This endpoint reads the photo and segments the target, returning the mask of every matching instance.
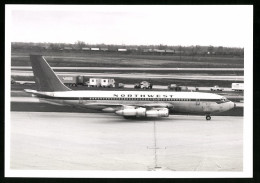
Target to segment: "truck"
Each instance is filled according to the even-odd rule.
[[[135,90],[136,89],[142,88],[141,87],[140,83],[135,83],[134,86]]]
[[[82,75],[58,75],[59,78],[65,85],[70,86],[80,86],[97,87],[115,87],[115,80],[112,78],[88,78],[88,76]]]
[[[186,90],[187,87],[183,86],[179,86],[176,84],[169,84],[168,87],[169,90],[179,91],[183,91],[181,90],[184,89]]]
[[[244,91],[244,83],[232,83],[231,85],[231,89],[235,91]]]
[[[183,91],[188,91],[188,87],[186,86],[180,86],[182,92]]]
[[[176,90],[174,89],[178,86],[175,84],[169,84],[168,86],[168,90]]]
[[[106,87],[110,88],[111,87],[115,87],[115,80],[113,79],[101,79],[101,87]]]
[[[86,83],[88,79],[86,76],[80,75],[58,75],[58,76],[62,83],[63,82],[65,85],[70,86],[78,86],[82,85],[80,86],[86,85]]]
[[[135,83],[134,86],[134,88],[148,89],[152,89],[153,85],[149,82],[147,81],[143,81],[139,83]]]
[[[89,87],[106,87],[110,88],[111,87],[115,87],[115,80],[110,78],[90,78],[88,84]]]
[[[118,83],[117,86],[119,88],[124,88],[124,83]]]
[[[223,91],[225,89],[223,88],[222,88],[217,85],[214,86],[209,89],[212,91]]]
[[[101,78],[90,78],[88,84],[89,87],[101,87]]]
[[[152,84],[150,82],[146,81],[142,81],[140,84],[140,88],[143,89],[152,89]]]
[[[77,76],[73,75],[58,75],[58,76],[61,81],[62,82],[66,85],[71,86],[77,86]]]

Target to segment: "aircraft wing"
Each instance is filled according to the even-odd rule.
[[[148,109],[151,108],[173,108],[173,105],[169,103],[152,103],[154,104],[148,103],[150,104],[140,104],[135,106],[139,107],[143,107]]]
[[[123,104],[116,104],[100,103],[88,103],[84,105],[87,105],[85,106],[92,105],[99,106],[105,108],[103,109],[108,108],[116,110],[127,108],[134,108],[141,107],[145,108],[149,110],[149,109],[158,108],[173,108],[173,105],[169,103],[156,103],[150,104],[152,103],[136,104],[127,105]]]

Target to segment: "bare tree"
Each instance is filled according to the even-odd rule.
[[[75,42],[75,46],[77,49],[81,49],[86,46],[85,42],[77,40],[79,41]]]

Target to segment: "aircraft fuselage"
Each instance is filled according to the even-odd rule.
[[[219,95],[210,93],[194,92],[179,92],[145,91],[96,91],[91,90],[87,91],[73,91],[51,92],[41,92],[33,91],[34,94],[43,101],[57,104],[68,105],[92,109],[102,110],[108,112],[116,112],[114,111],[119,110],[124,106],[135,106],[146,107],[168,108],[170,112],[176,112],[200,114],[212,114],[220,112],[226,111],[235,107],[235,104],[224,97]]]

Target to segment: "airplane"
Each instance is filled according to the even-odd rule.
[[[12,77],[11,80],[11,84],[17,84],[24,85],[31,84],[35,84],[35,82],[33,81],[20,81],[14,80]]]
[[[211,93],[195,92],[183,92],[161,91],[146,91],[106,90],[108,91],[100,90],[73,90],[64,85],[54,72],[53,70],[42,55],[30,55],[30,59],[31,63],[37,90],[25,89],[25,92],[32,94],[32,96],[39,98],[41,101],[53,104],[62,105],[66,105],[83,108],[101,110],[105,112],[112,112],[127,119],[153,117],[167,117],[171,114],[177,113],[200,114],[205,115],[207,120],[211,120],[211,114],[213,114],[229,110],[237,106],[236,104],[226,98],[226,97]]]

